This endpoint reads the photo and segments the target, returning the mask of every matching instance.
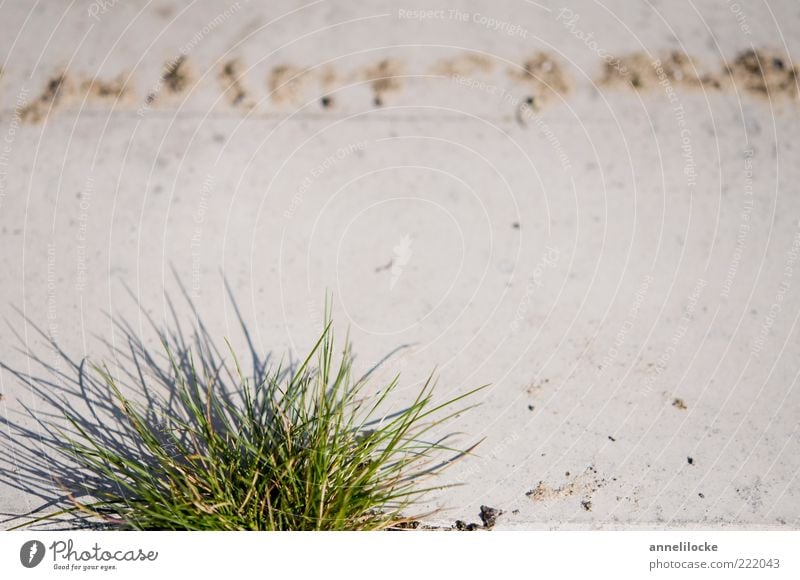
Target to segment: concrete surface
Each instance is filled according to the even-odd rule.
[[[442,398],[488,382],[480,407],[455,419],[463,446],[485,437],[476,456],[456,463],[440,481],[464,484],[431,497],[429,522],[477,521],[481,504],[503,509],[497,528],[800,528],[799,270],[800,226],[798,86],[792,57],[800,51],[800,7],[792,0],[762,2],[526,2],[317,2],[8,1],[1,4],[0,153],[0,312],[8,325],[0,337],[0,408],[5,419],[0,512],[29,513],[60,492],[55,484],[31,490],[25,465],[48,466],[33,415],[46,412],[47,402],[8,369],[44,376],[24,351],[59,369],[59,357],[34,324],[71,357],[100,359],[126,344],[120,321],[154,345],[145,312],[159,325],[174,325],[166,297],[176,301],[181,323],[193,321],[179,290],[180,281],[212,336],[243,340],[224,280],[229,284],[259,353],[303,353],[319,330],[325,289],[332,291],[337,328],[349,328],[363,370],[402,346],[376,374],[378,382],[400,370],[406,395],[436,366]]]

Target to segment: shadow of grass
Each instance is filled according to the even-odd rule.
[[[80,467],[68,442],[75,435],[77,426],[102,447],[136,461],[146,461],[149,456],[101,372],[112,374],[115,382],[140,403],[145,419],[152,425],[166,425],[165,418],[181,412],[178,379],[193,372],[215,377],[216,392],[225,404],[242,405],[241,379],[210,335],[185,287],[179,284],[181,295],[192,311],[194,323],[189,327],[181,324],[173,301],[166,297],[171,318],[168,331],[148,315],[128,289],[129,294],[160,343],[160,348],[149,347],[127,320],[111,319],[120,339],[113,342],[102,338],[113,366],[98,369],[86,358],[74,359],[32,321],[20,314],[37,335],[49,344],[55,356],[50,361],[28,348],[24,339],[15,333],[21,347],[17,349],[28,359],[27,370],[12,368],[0,361],[0,365],[27,388],[36,407],[23,403],[23,410],[14,417],[0,417],[0,464],[8,467],[0,470],[0,483],[40,500],[42,504],[24,514],[5,514],[0,526],[13,527],[60,509],[66,504],[78,505],[101,495],[125,495],[118,483]],[[271,354],[259,355],[230,287],[225,285],[247,347],[250,360],[246,378],[256,383],[264,380],[272,365]],[[49,529],[106,527],[95,518],[78,510],[57,518],[38,522],[39,526]],[[296,363],[290,360],[281,371],[283,375],[293,372]],[[156,471],[157,464],[147,466]]]

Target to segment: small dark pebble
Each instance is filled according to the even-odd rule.
[[[698,496],[701,498],[705,498],[705,495],[701,492],[702,493],[698,493]]]
[[[320,103],[323,108],[329,108],[332,104],[333,101],[331,96],[324,96],[320,98]]]
[[[488,507],[490,506],[480,505],[480,517],[482,521],[485,528],[490,529],[494,526],[498,517],[502,515],[503,511],[496,508]]]
[[[531,411],[533,411],[535,409],[534,405],[530,404],[528,406],[528,410]]]
[[[470,523],[468,524],[462,520],[456,520],[454,526],[456,530],[461,531],[475,531],[479,529],[479,525],[475,523]]]
[[[592,502],[589,500],[581,500],[581,505],[585,511],[591,511],[592,506]]]
[[[692,465],[694,463],[694,459],[691,457],[687,457],[687,460],[688,464]]]
[[[520,223],[518,222],[513,222],[512,224],[512,228],[515,229],[520,229]]]
[[[616,442],[616,440],[613,436],[609,435],[608,438],[610,441],[615,442]]]

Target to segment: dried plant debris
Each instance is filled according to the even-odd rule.
[[[636,52],[613,60],[605,62],[602,75],[598,83],[605,86],[630,87],[638,90],[651,88],[657,84],[657,78],[652,65],[653,61],[642,52]]]
[[[83,91],[90,98],[102,101],[116,101],[124,99],[132,93],[124,75],[120,75],[110,81],[106,80],[98,79],[85,80],[81,86]]]
[[[531,396],[535,396],[539,395],[543,388],[550,382],[550,378],[545,378],[538,382],[532,381],[526,389],[526,393]]]
[[[495,525],[498,517],[504,513],[502,510],[484,505],[480,505],[480,517],[483,524],[484,528],[488,529],[492,529]]]
[[[566,73],[558,60],[547,52],[538,52],[523,63],[522,69],[517,68],[512,70],[510,74],[515,80],[528,84],[534,94],[530,104],[535,107],[539,104],[553,99],[558,96],[567,96],[571,90],[571,84]]]
[[[540,480],[537,485],[526,493],[526,496],[535,501],[544,501],[554,499],[558,499],[575,495],[577,491],[580,492],[582,488],[582,484],[573,480],[558,486],[551,486]]]
[[[390,93],[399,91],[403,85],[401,77],[403,73],[403,67],[400,61],[386,58],[382,60],[375,65],[367,68],[364,72],[363,79],[370,81],[374,96],[374,105],[381,106],[385,101],[385,96]]]
[[[278,104],[295,103],[299,103],[303,89],[308,80],[308,75],[300,68],[290,65],[285,64],[274,67],[270,72],[267,82],[272,102]]]
[[[651,90],[662,84],[668,83],[673,86],[694,87],[721,88],[721,84],[718,78],[709,72],[701,70],[692,58],[684,52],[678,51],[673,51],[668,54],[653,58],[642,52],[631,53],[620,58],[608,60],[604,63],[603,73],[598,83],[605,86],[629,87],[638,91]]]
[[[728,65],[727,69],[737,87],[741,88],[750,93],[766,97],[787,96],[793,98],[798,97],[798,88],[797,69],[790,66],[790,60],[778,54],[750,49],[739,54],[732,63]]]
[[[721,84],[718,78],[706,71],[701,71],[695,61],[685,53],[680,51],[673,51],[664,57],[655,61],[653,67],[656,72],[659,82],[665,77],[675,84],[681,84],[685,86],[698,87],[720,88]]]
[[[20,110],[20,118],[25,122],[37,123],[41,121],[64,100],[64,97],[73,89],[66,73],[60,73],[49,79],[42,93],[33,101]]]
[[[433,68],[434,73],[450,77],[461,76],[467,76],[479,73],[485,73],[491,71],[493,67],[493,61],[485,55],[473,53],[467,53],[467,54],[441,60]]]
[[[161,79],[163,85],[168,92],[175,94],[182,92],[190,85],[191,79],[187,59],[185,55],[181,55],[175,59],[170,61],[165,64]]]
[[[798,70],[789,57],[777,51],[750,48],[737,54],[733,60],[712,72],[687,53],[677,50],[656,54],[649,54],[641,51],[603,60],[603,69],[597,81],[603,87],[659,92],[671,89],[724,90],[727,94],[736,89],[757,97],[798,99]],[[375,106],[382,106],[390,95],[403,89],[405,64],[400,60],[388,57],[344,74],[331,63],[310,71],[286,63],[271,68],[267,80],[271,101],[276,104],[303,104],[305,91],[312,82],[318,86],[317,100],[321,109],[330,110],[338,104],[333,95],[347,82],[368,81]],[[526,115],[573,93],[574,84],[562,62],[552,53],[539,51],[507,73],[524,96],[518,100],[516,115],[518,124],[525,125]],[[39,122],[51,111],[63,106],[66,96],[86,95],[91,101],[111,103],[130,98],[135,92],[130,76],[123,73],[110,80],[92,78],[72,83],[64,72],[50,78],[39,96],[20,110],[23,122]],[[465,51],[435,62],[429,70],[435,74],[450,77],[476,77],[489,75],[498,67],[491,56]],[[145,97],[149,106],[163,93],[177,95],[187,90],[195,80],[187,55],[181,54],[165,63],[157,85]],[[218,74],[220,86],[231,106],[245,110],[252,108],[257,99],[244,81],[242,61],[234,58],[224,62]]]
[[[686,410],[687,406],[682,398],[674,398],[672,405],[673,406],[680,410]]]
[[[242,67],[241,62],[237,59],[230,59],[222,67],[220,71],[219,78],[223,92],[226,96],[231,106],[236,107],[244,106],[248,108],[252,108],[252,103],[248,102],[248,94],[242,81],[243,74],[241,71]]]
[[[610,483],[617,481],[616,476],[609,479],[599,476],[595,466],[590,466],[582,473],[573,476],[568,470],[565,475],[569,480],[559,485],[550,485],[540,480],[535,487],[524,494],[535,502],[539,502],[561,500],[577,496],[581,497],[580,504],[584,510],[591,511],[592,505],[592,494]]]

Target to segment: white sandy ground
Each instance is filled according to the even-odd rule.
[[[318,333],[326,288],[334,294],[334,317],[341,336],[349,325],[362,371],[403,345],[374,377],[381,382],[400,370],[406,397],[435,366],[442,398],[491,382],[478,407],[453,421],[462,447],[484,438],[476,456],[462,460],[436,482],[464,484],[433,496],[428,507],[444,508],[427,522],[477,521],[481,504],[503,509],[497,528],[800,528],[800,189],[800,119],[796,85],[762,94],[723,68],[751,47],[779,56],[784,70],[800,52],[800,7],[792,0],[759,3],[571,1],[569,15],[556,0],[440,3],[357,2],[33,2],[13,0],[0,5],[0,147],[0,313],[8,324],[0,335],[0,363],[44,377],[19,349],[28,348],[49,364],[59,364],[52,348],[32,327],[39,324],[71,357],[101,359],[126,339],[113,324],[124,320],[155,345],[138,302],[160,324],[171,324],[166,295],[177,301],[181,324],[193,324],[175,278],[183,283],[212,335],[245,344],[223,282],[228,281],[259,353],[304,353]],[[692,86],[681,74],[640,87],[601,82],[604,58],[642,53],[648,61],[676,51],[691,55],[721,86]],[[46,473],[49,465],[37,441],[4,424],[0,513],[25,514],[46,502],[26,486],[26,469],[13,459],[25,448]],[[0,412],[8,423],[38,429],[25,410],[42,413],[46,404],[6,368],[0,371]],[[526,80],[523,64],[543,50],[564,75],[551,78],[551,63],[536,71],[541,82]],[[176,90],[158,82],[163,65],[185,51]],[[63,74],[60,94],[48,100],[46,85]],[[423,21],[407,11],[422,8],[443,9]],[[97,89],[117,79],[123,95]],[[533,95],[535,113],[521,107]]]

